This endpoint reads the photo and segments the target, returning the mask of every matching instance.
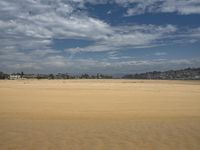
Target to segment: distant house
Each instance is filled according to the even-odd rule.
[[[9,74],[9,79],[12,80],[21,79],[21,76],[17,74],[11,74],[10,76]]]
[[[193,78],[196,79],[200,79],[200,75],[197,75]]]

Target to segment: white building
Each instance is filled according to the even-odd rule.
[[[15,75],[11,74],[13,75],[9,75],[9,79],[12,80],[21,79],[21,76],[19,75]]]

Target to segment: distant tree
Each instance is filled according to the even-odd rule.
[[[21,72],[20,77],[21,78],[23,78],[24,74],[25,73]]]
[[[82,74],[80,78],[83,79],[89,79],[91,77],[87,74]]]
[[[2,72],[0,72],[0,79],[8,79],[9,77],[9,75]]]
[[[97,72],[96,78],[99,79],[101,78],[101,75],[98,73]]]
[[[54,79],[55,78],[53,74],[49,74],[48,78],[50,79]]]
[[[4,73],[2,72],[0,72],[0,79],[4,79]]]
[[[67,73],[63,76],[65,76],[65,79],[70,79],[70,75],[68,75]]]

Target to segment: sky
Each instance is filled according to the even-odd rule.
[[[98,73],[111,74],[118,74],[137,73],[157,70],[160,71],[175,69],[180,69],[190,67],[200,67],[200,0],[0,0],[0,71],[10,73],[23,71],[25,73],[87,73],[94,74]]]

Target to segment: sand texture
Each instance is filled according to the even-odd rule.
[[[12,81],[6,80],[0,82],[0,150],[200,150],[200,81],[154,81],[132,80],[20,80]]]

